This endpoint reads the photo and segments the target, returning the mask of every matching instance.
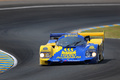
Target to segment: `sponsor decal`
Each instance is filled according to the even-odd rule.
[[[48,50],[48,48],[46,47],[44,47],[43,50]]]
[[[89,49],[95,49],[94,46],[90,46]]]
[[[65,35],[65,37],[78,37],[78,35]]]
[[[81,56],[76,56],[76,50],[73,50],[73,48],[64,48],[64,49],[61,54],[61,56],[59,56],[55,59],[57,59],[70,58],[81,58]]]

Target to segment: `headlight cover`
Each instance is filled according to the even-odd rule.
[[[96,57],[97,53],[96,55],[96,52],[90,51],[86,51],[86,52],[85,56],[88,57]]]
[[[50,57],[50,53],[46,52],[42,53],[40,53],[40,57],[43,58],[49,58]]]
[[[49,52],[48,54],[47,52],[45,57],[49,58],[50,56]]]
[[[88,57],[92,56],[91,55],[89,51],[86,51],[86,52],[85,56]]]

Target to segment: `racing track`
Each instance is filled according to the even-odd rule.
[[[0,49],[4,50],[12,54],[17,58],[19,62],[17,66],[14,68],[2,74],[0,74],[0,80],[119,80],[120,78],[120,52],[119,48],[120,40],[114,39],[105,39],[105,60],[99,64],[91,65],[78,64],[72,65],[64,65],[44,66],[39,66],[39,46],[44,44],[48,42],[50,32],[65,32],[73,30],[79,28],[94,26],[108,24],[120,23],[120,6],[111,6],[107,7],[75,7],[55,8],[46,8],[28,9],[14,10],[10,10],[0,11]]]

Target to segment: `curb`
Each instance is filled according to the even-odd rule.
[[[2,50],[0,50],[0,73],[2,73],[6,71],[11,68],[15,67],[17,64],[17,59],[15,57],[8,53]]]
[[[109,27],[120,26],[120,24],[111,24],[113,25],[108,25],[96,26],[87,28],[77,29],[79,30],[70,31],[73,33],[77,33],[80,32],[78,33],[85,31],[94,29],[101,28]]]

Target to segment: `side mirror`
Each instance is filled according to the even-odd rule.
[[[83,38],[87,41],[90,41],[90,36],[86,36]]]

